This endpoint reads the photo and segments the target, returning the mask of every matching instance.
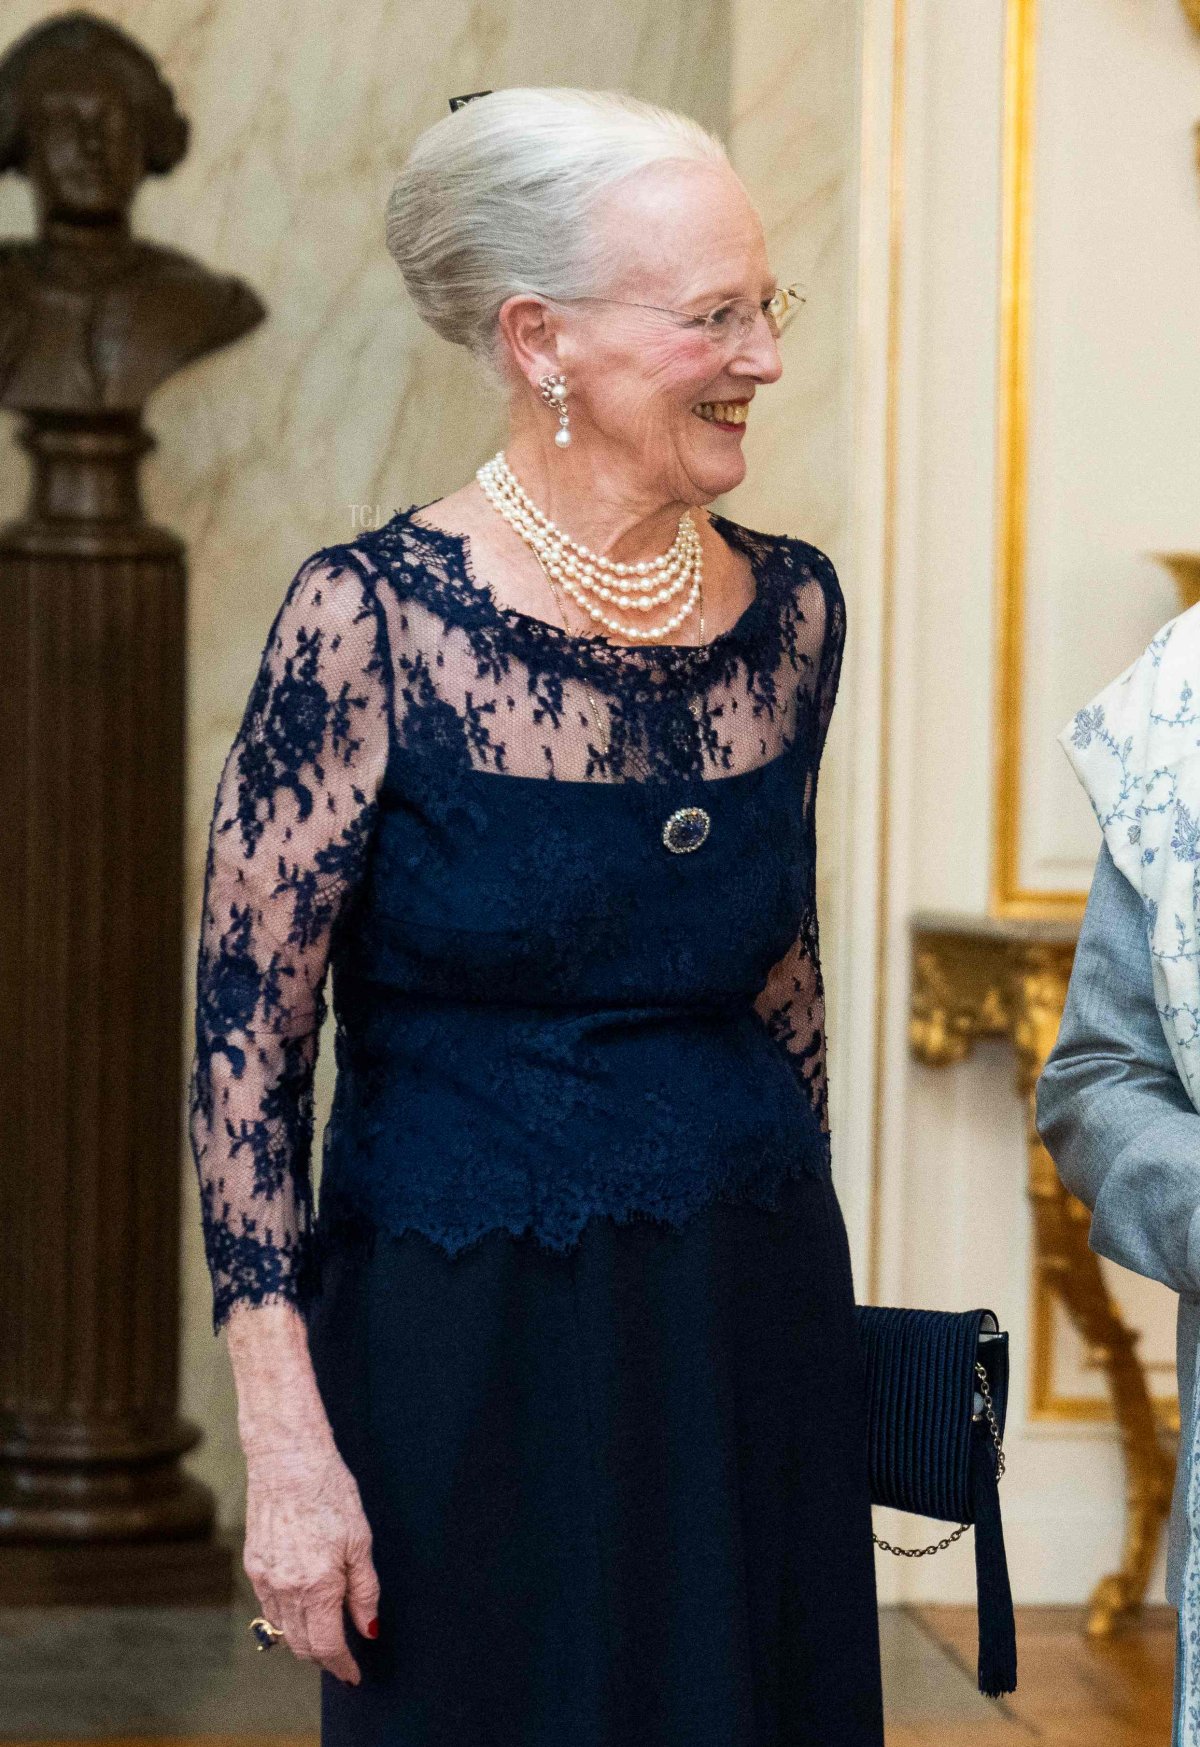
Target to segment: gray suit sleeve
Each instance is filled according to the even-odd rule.
[[[1089,1243],[1095,1252],[1181,1292],[1200,1291],[1200,1118],[1179,1078],[1157,1012],[1141,897],[1116,867],[1104,843],[1096,868],[1081,929],[1061,1029],[1036,1090],[1036,1126],[1065,1186],[1093,1211]]]

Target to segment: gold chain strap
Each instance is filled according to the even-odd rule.
[[[978,1379],[983,1403],[983,1412],[996,1453],[996,1480],[1001,1480],[1005,1470],[1005,1458],[998,1423],[993,1405],[986,1370],[978,1359],[973,1368]],[[937,1542],[922,1547],[908,1548],[894,1545],[878,1535],[872,1536],[875,1545],[885,1552],[908,1558],[924,1557],[941,1551],[958,1541],[969,1528],[970,1524],[961,1524],[952,1533]]]

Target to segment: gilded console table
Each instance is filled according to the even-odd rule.
[[[1078,928],[1073,922],[978,918],[926,913],[913,918],[913,978],[909,1037],[913,1054],[928,1065],[945,1066],[965,1059],[979,1038],[1007,1036],[1015,1050],[1018,1088],[1026,1104],[1028,1189],[1034,1213],[1035,1283],[1054,1295],[1104,1369],[1121,1438],[1126,1474],[1126,1529],[1120,1569],[1100,1581],[1090,1604],[1088,1630],[1092,1636],[1108,1636],[1141,1607],[1170,1501],[1174,1463],[1162,1443],[1153,1402],[1136,1350],[1139,1335],[1127,1325],[1106,1284],[1097,1258],[1088,1245],[1090,1212],[1064,1189],[1035,1129],[1034,1108],[1035,1083],[1056,1039],[1065,1002]]]

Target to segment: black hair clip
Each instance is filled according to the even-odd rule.
[[[483,90],[449,98],[449,108],[452,113],[475,98],[491,94],[491,90]]]

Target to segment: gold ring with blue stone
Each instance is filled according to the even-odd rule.
[[[284,1636],[283,1630],[273,1624],[262,1616],[258,1616],[249,1623],[248,1629],[255,1639],[257,1649],[262,1652],[273,1648],[275,1641]]]

